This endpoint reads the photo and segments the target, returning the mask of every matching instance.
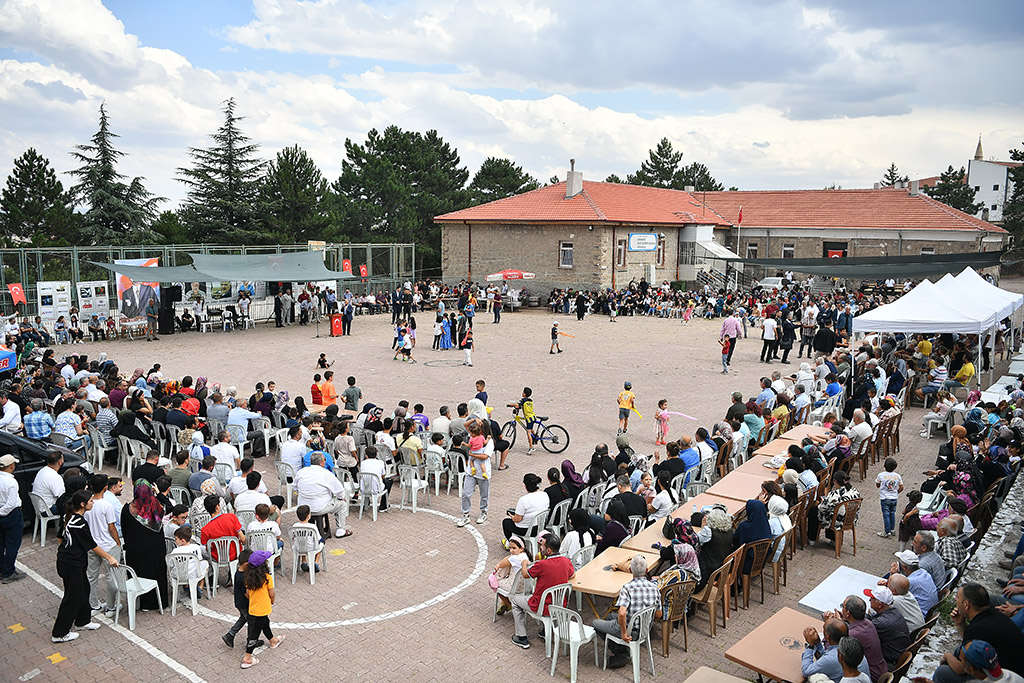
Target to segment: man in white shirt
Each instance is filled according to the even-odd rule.
[[[240,473],[232,478],[227,485],[228,497],[232,500],[237,500],[238,496],[249,490],[247,485],[246,478],[253,470],[254,462],[251,458],[245,458],[240,461]],[[267,490],[266,486],[260,481],[259,486],[257,490],[261,493],[266,494]],[[235,509],[255,509],[252,507],[240,508],[234,504]]]
[[[760,357],[761,362],[770,363],[777,352],[778,346],[778,341],[777,334],[778,324],[773,314],[765,318],[762,323],[762,335],[763,345]]]
[[[353,533],[345,528],[349,504],[346,498],[346,490],[338,479],[325,469],[325,459],[322,452],[314,452],[310,459],[311,467],[303,468],[298,474],[294,483],[298,499],[297,505],[308,505],[313,517],[334,513],[337,526],[335,536],[342,539]]]
[[[787,386],[779,371],[774,371],[771,375],[772,382],[771,383],[771,387],[775,392],[778,395],[786,392]]]
[[[117,529],[118,513],[110,502],[104,499],[108,477],[102,473],[90,476],[89,483],[93,496],[93,507],[84,513],[84,518],[89,527],[94,543],[117,560],[121,560],[121,542]],[[106,603],[100,601],[100,575],[106,576],[107,572],[103,570],[106,564],[104,558],[95,553],[89,552],[88,557],[87,577],[90,587],[90,605],[93,610],[104,609],[113,617],[116,598],[116,586],[108,579],[106,585]]]
[[[446,405],[440,408],[439,412],[440,416],[434,419],[432,425],[432,431],[436,433],[449,434],[449,429],[451,424],[450,411],[449,407]]]
[[[22,423],[21,412],[18,404],[9,399],[7,392],[0,392],[0,430],[13,433],[22,430]]]
[[[16,465],[19,461],[10,454],[0,456],[0,583],[7,584],[23,578],[27,575],[15,568],[15,562],[21,543],[24,532],[22,506],[19,490],[19,485],[13,474]]]
[[[798,411],[809,405],[810,399],[806,392],[804,385],[800,384],[796,384],[794,387],[795,397],[793,401],[793,410]]]
[[[47,465],[39,470],[33,482],[32,492],[40,497],[47,508],[55,514],[60,514],[56,508],[56,501],[65,491],[64,479],[58,473],[64,462],[63,456],[58,452],[52,451],[47,454]]]
[[[229,411],[227,425],[240,427],[245,432],[247,440],[251,442],[251,446],[254,456],[257,455],[257,450],[262,455],[263,445],[263,432],[259,429],[253,429],[250,421],[263,418],[262,414],[251,411],[247,409],[248,403],[246,399],[238,399],[234,408]]]
[[[94,378],[90,378],[89,382],[85,385],[88,400],[97,402],[102,398],[108,397],[104,390],[105,388],[105,384],[104,380]]]
[[[268,514],[271,519],[278,519],[279,502],[283,506],[283,498],[279,496],[271,497],[266,493],[266,488],[262,481],[262,476],[259,472],[251,471],[245,476],[246,490],[238,494],[234,500],[234,507],[236,511],[243,510],[255,510],[258,505],[264,504],[268,506]]]
[[[288,438],[281,444],[279,453],[280,461],[290,466],[295,473],[298,473],[303,464],[303,457],[306,451],[302,436],[302,429],[298,426],[292,426],[288,432]]]
[[[863,410],[859,408],[854,411],[851,425],[846,430],[847,435],[851,440],[851,455],[854,456],[858,453],[861,445],[864,440],[870,440],[873,433],[871,426],[865,421],[865,416]]]
[[[240,469],[240,458],[238,449],[231,442],[231,434],[226,429],[218,433],[218,443],[211,448],[211,453],[216,459],[218,464],[225,464],[231,466],[233,471]]]

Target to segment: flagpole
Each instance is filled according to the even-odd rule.
[[[744,259],[746,254],[739,254],[741,242],[740,235],[742,220],[742,204],[739,209],[739,214],[737,223],[736,242],[737,250],[737,255]],[[739,270],[737,267],[736,272],[736,290],[739,291]]]

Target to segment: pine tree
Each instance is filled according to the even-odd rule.
[[[276,243],[303,243],[311,239],[324,239],[324,233],[331,221],[329,210],[329,187],[320,170],[306,152],[297,145],[281,150],[273,161],[269,163],[259,188],[259,215],[264,231]]]
[[[484,160],[468,188],[473,203],[483,203],[512,196],[539,188],[539,184],[536,179],[524,171],[521,167],[509,159],[490,157]]]
[[[884,187],[892,187],[901,182],[907,182],[910,178],[907,176],[901,176],[895,163],[891,163],[881,181],[881,185]]]
[[[668,138],[662,138],[655,149],[649,151],[649,159],[641,163],[641,167],[636,173],[627,175],[626,182],[630,184],[666,188],[674,187],[674,182],[683,156],[683,152],[676,152]]]
[[[186,244],[190,243],[186,229],[175,211],[163,211],[153,223],[152,228],[157,236],[157,241],[161,244]]]
[[[941,174],[939,180],[934,187],[923,187],[925,193],[932,198],[960,211],[972,215],[978,214],[985,205],[981,202],[974,202],[976,193],[975,189],[967,183],[967,176],[965,166],[957,170],[950,165],[946,171]]]
[[[705,165],[697,162],[693,162],[687,166],[680,168],[673,180],[673,187],[676,189],[683,189],[688,186],[694,187],[696,191],[722,191],[726,188],[714,179]]]
[[[624,182],[618,175],[613,173],[606,177],[604,182],[609,183],[614,183],[623,184]]]
[[[71,156],[83,165],[67,173],[79,180],[69,191],[74,200],[87,207],[82,223],[83,241],[95,244],[140,244],[153,241],[154,235],[150,227],[157,213],[157,204],[165,199],[155,196],[144,187],[141,176],[134,178],[128,183],[123,182],[126,177],[116,170],[117,162],[126,154],[113,147],[113,140],[119,136],[111,132],[104,103],[100,105],[99,131],[91,138],[91,144],[77,145]]]
[[[47,159],[39,155],[33,148],[29,148],[23,155],[14,160],[14,167],[0,196],[0,239],[7,246],[23,246],[27,244],[54,246],[67,246],[73,244],[72,228],[74,224],[72,202]]]
[[[1016,241],[1024,238],[1024,165],[1011,167],[1008,173],[1009,181],[1012,185],[1011,193],[1003,208],[1003,225],[1013,236]],[[1014,149],[1009,151],[1012,161],[1024,162],[1024,149]]]
[[[259,146],[242,133],[237,124],[245,118],[235,115],[235,99],[229,98],[223,106],[224,122],[211,137],[214,143],[210,148],[189,148],[189,154],[193,161],[192,168],[178,168],[179,178],[189,189],[179,215],[186,226],[193,241],[243,243],[264,241],[265,236],[260,231],[257,219],[257,201],[260,179],[266,163],[257,157]]]

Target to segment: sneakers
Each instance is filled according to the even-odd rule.
[[[524,636],[512,636],[511,640],[513,644],[518,646],[523,649],[529,649],[531,646],[530,642],[528,638]]]
[[[0,578],[0,583],[5,584],[12,583],[21,579],[25,577],[25,574],[15,571],[15,572],[7,576]]]
[[[105,603],[101,603],[99,606],[93,607],[90,608],[93,613],[95,613],[103,611],[107,611],[107,607]]]
[[[482,512],[476,521],[476,525],[481,525],[485,523],[487,519],[487,514],[484,512],[483,514]]]
[[[471,522],[468,516],[465,516],[457,522],[456,526],[460,528],[464,527]]]
[[[535,447],[531,447],[527,450],[527,454],[533,454],[536,452],[536,448]]]
[[[62,643],[69,642],[75,640],[79,638],[79,633],[72,631],[62,637],[51,637],[51,642],[58,643]]]
[[[882,531],[884,532],[877,532],[877,534],[876,535],[882,538],[889,538],[893,536],[895,534],[892,532],[886,532]]]
[[[91,621],[85,625],[81,626],[74,625],[74,630],[85,631],[93,631],[97,630],[101,627],[101,623]]]
[[[557,353],[561,353],[564,351],[560,349],[559,350],[558,348]]]
[[[222,641],[230,648],[234,648],[234,636],[230,634],[226,633],[226,634],[222,635]]]
[[[105,618],[111,619],[115,618],[117,612],[113,609],[108,609],[103,612]]]

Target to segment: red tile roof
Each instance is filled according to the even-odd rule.
[[[695,193],[713,210],[734,226],[737,222],[739,210],[743,206],[742,227],[790,228],[926,230],[963,230],[1005,233],[1004,229],[949,207],[921,193],[911,197],[908,189],[882,188],[883,189],[836,190],[748,191]]]
[[[726,224],[687,192],[622,184],[584,181],[582,192],[569,199],[565,198],[566,186],[563,182],[518,195],[435,217],[437,222],[496,222],[539,223],[562,222],[654,224],[667,225],[709,224]]]

